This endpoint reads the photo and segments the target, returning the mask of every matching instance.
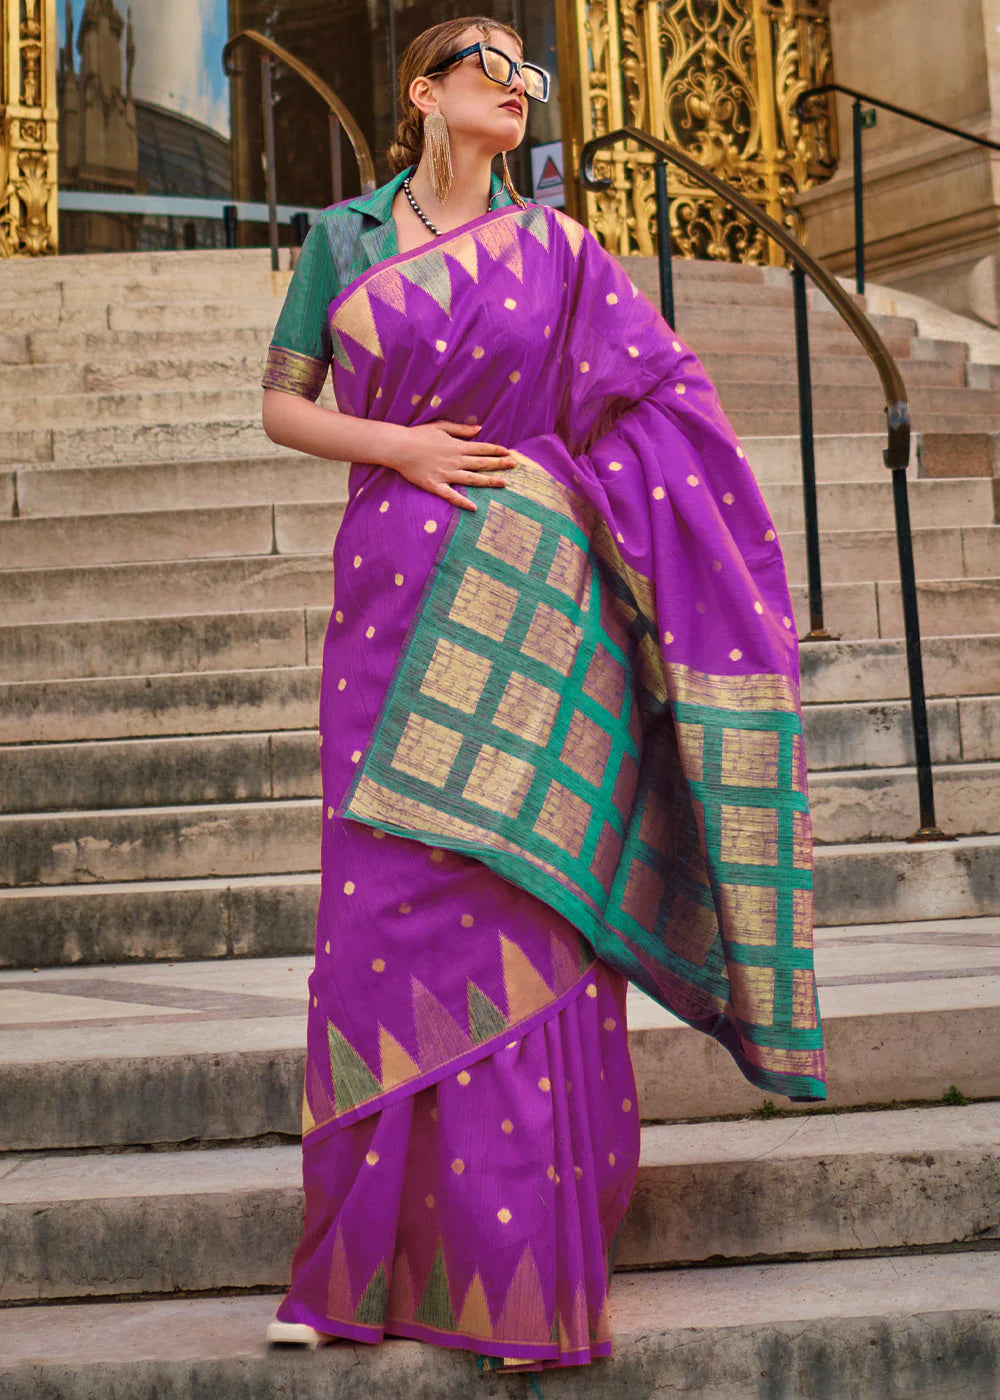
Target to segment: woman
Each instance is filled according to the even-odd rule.
[[[515,31],[475,16],[435,26],[413,41],[401,63],[402,121],[389,159],[398,176],[373,194],[327,210],[305,241],[268,358],[263,424],[273,441],[351,464],[348,507],[334,547],[334,607],[324,651],[320,722],[325,821],[303,1114],[306,1223],[271,1341],[409,1337],[476,1352],[485,1368],[570,1366],[609,1354],[608,1263],[638,1169],[639,1120],[624,1020],[629,979],[727,1048],[752,1083],[797,1100],[825,1097],[822,1041],[812,964],[811,847],[792,614],[775,532],[738,443],[699,364],[594,237],[559,211],[525,202],[511,187],[505,154],[523,139],[528,99],[546,100],[548,75],[525,64]],[[313,402],[329,369],[339,413]],[[503,152],[503,185],[490,164]]]

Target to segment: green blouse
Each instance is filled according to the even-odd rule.
[[[410,168],[406,168],[374,191],[324,210],[310,229],[300,251],[268,352],[262,385],[316,400],[325,381],[332,355],[328,323],[329,306],[343,288],[372,265],[399,254],[395,222],[391,214],[393,200]],[[514,203],[497,172],[491,171],[490,210]]]

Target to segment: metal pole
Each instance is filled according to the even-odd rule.
[[[853,162],[856,280],[856,290],[859,295],[865,293],[865,237],[862,138],[863,129],[862,120],[862,102],[856,99],[853,105]]]
[[[336,114],[331,111],[329,115],[331,162],[332,184],[332,193],[333,203],[340,203],[343,199],[342,151],[341,140],[342,125]]]
[[[796,346],[805,531],[809,600],[810,628],[803,641],[835,640],[824,624],[815,460],[811,374],[808,326],[808,311],[805,275],[801,267],[794,265],[792,273]]]
[[[925,688],[922,664],[921,642],[908,499],[906,469],[894,469],[892,474],[896,529],[899,560],[906,654],[909,680],[912,724],[917,774],[920,828],[909,840],[913,842],[950,839],[938,827],[936,821]]]
[[[658,238],[658,254],[661,312],[671,328],[675,328],[675,311],[672,266],[671,233],[669,215],[669,205],[666,162],[658,158],[654,164],[654,172]]]
[[[224,240],[224,246],[229,249],[236,248],[238,244],[237,230],[238,226],[238,207],[234,204],[226,204],[223,208]]]
[[[391,96],[392,130],[395,133],[399,120],[399,115],[397,93],[397,61],[395,19],[395,0],[386,0],[387,16],[387,25],[386,29],[387,43],[388,78]]]
[[[274,115],[273,117],[271,62],[269,55],[264,54],[261,58],[262,106],[264,125],[265,168],[272,270],[277,271],[279,267],[277,204],[276,186]]]

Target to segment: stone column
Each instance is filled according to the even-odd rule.
[[[57,251],[57,177],[56,0],[0,0],[0,257],[36,255]]]
[[[863,132],[867,278],[927,297],[954,310],[1000,325],[1000,165],[996,153],[880,111],[875,128]],[[931,6],[924,0],[832,0],[830,15],[836,79],[852,87],[989,139],[1000,140],[1000,0],[953,0]],[[827,183],[798,195],[796,202],[805,219],[810,250],[837,272],[849,276],[854,268],[853,184],[850,98],[838,98],[841,163],[836,176]]]

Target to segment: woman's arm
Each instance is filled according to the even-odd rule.
[[[441,420],[413,427],[367,419],[328,409],[299,394],[266,388],[263,395],[262,420],[266,436],[276,444],[331,460],[372,463],[396,470],[414,485],[466,509],[476,510],[475,505],[453,489],[455,485],[503,487],[504,477],[485,473],[511,469],[517,464],[503,445],[468,441],[481,430],[479,424],[458,424]]]

